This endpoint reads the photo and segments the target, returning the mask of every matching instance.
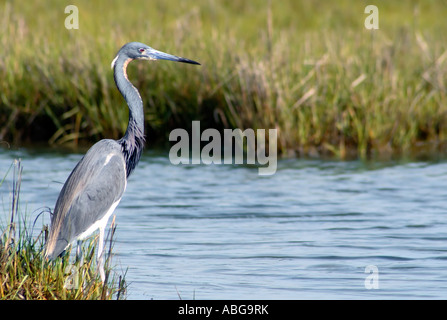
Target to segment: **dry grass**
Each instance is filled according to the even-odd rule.
[[[0,42],[3,49],[0,67],[0,139],[15,143],[40,140],[55,145],[76,145],[81,142],[92,142],[104,137],[119,138],[127,124],[127,109],[113,82],[110,63],[120,46],[129,41],[141,41],[163,51],[187,57],[202,62],[201,67],[162,62],[153,63],[135,62],[130,66],[129,77],[140,90],[145,106],[149,141],[167,145],[169,131],[176,127],[190,128],[192,120],[202,120],[202,128],[278,128],[279,152],[283,154],[316,155],[329,154],[341,158],[352,156],[365,157],[376,154],[403,154],[421,150],[444,151],[447,128],[446,70],[447,36],[444,31],[447,6],[439,1],[388,2],[376,1],[380,14],[380,29],[375,31],[366,30],[363,25],[367,1],[267,1],[233,2],[200,0],[193,2],[99,1],[94,5],[87,1],[79,1],[80,30],[64,29],[64,7],[59,1],[33,2],[1,2]]]

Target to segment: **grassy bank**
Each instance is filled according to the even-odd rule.
[[[71,261],[69,252],[62,258],[49,263],[43,256],[43,252],[47,230],[45,226],[36,237],[31,234],[20,208],[20,190],[22,169],[19,160],[13,164],[13,174],[9,218],[5,225],[0,225],[0,300],[5,299],[33,300],[40,299],[46,300],[61,299],[79,300],[124,298],[125,284],[123,277],[112,276],[109,264],[110,264],[111,249],[109,246],[108,257],[105,264],[106,278],[104,285],[95,269],[95,250],[96,240],[92,240],[87,244],[80,260],[75,262]],[[6,177],[0,180],[0,185],[7,181]]]
[[[0,1],[0,56],[0,139],[15,144],[33,141],[44,141],[54,145],[88,143],[104,137],[119,138],[127,124],[127,109],[114,84],[110,63],[119,47],[128,41],[142,41],[157,49],[196,60],[203,64],[199,67],[163,62],[135,62],[129,66],[129,77],[140,90],[145,106],[149,144],[167,145],[169,132],[176,127],[189,128],[192,120],[202,120],[201,128],[278,128],[279,152],[302,155],[327,154],[342,158],[353,156],[366,157],[371,154],[403,154],[425,149],[444,153],[447,133],[447,108],[446,85],[447,62],[446,5],[443,1],[374,1],[379,10],[380,30],[371,31],[364,28],[366,1],[239,1],[200,0],[179,2],[123,1],[25,2]],[[79,7],[79,30],[64,29],[64,7],[73,3]]]

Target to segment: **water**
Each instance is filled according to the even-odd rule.
[[[343,162],[315,160],[279,160],[277,173],[272,176],[258,176],[258,169],[239,166],[171,165],[167,156],[146,152],[128,184],[127,190],[116,212],[117,228],[115,250],[115,270],[120,274],[127,269],[128,299],[251,299],[447,299],[447,162],[377,162],[366,164],[359,161]],[[80,158],[81,154],[44,153],[26,150],[10,151],[2,149],[0,153],[0,174],[1,178],[14,158],[21,157],[24,166],[21,199],[28,212],[35,216],[45,206],[53,207],[63,182]],[[9,202],[8,190],[11,184],[7,181],[0,188],[0,204],[4,209]],[[365,267],[376,266],[378,273],[365,273]],[[378,289],[366,289],[371,284],[378,284]],[[48,223],[48,215],[43,222]]]

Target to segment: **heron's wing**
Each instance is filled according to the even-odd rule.
[[[126,187],[126,168],[120,145],[112,140],[101,140],[92,147],[77,165],[70,175],[61,191],[55,207],[46,254],[49,257],[53,258],[57,256],[74,240],[104,218],[119,202]]]

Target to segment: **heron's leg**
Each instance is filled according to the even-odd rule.
[[[84,264],[83,263],[82,246],[82,240],[77,240],[76,258],[76,261],[80,261],[80,265]]]
[[[104,283],[105,281],[104,262],[103,256],[104,242],[104,227],[100,227],[99,230],[99,239],[98,248],[97,263],[99,270],[102,282]]]

